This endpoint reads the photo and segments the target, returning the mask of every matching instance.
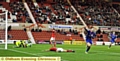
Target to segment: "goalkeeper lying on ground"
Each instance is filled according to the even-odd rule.
[[[14,41],[14,43],[16,46],[14,47],[18,48],[23,47],[23,48],[30,47],[33,45],[30,43],[25,43],[25,41],[24,40],[20,40],[18,41]]]

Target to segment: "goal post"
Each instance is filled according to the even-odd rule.
[[[8,11],[5,11],[5,49],[7,49],[7,45],[8,35],[8,31],[7,33],[8,29],[7,31],[8,25],[8,20],[7,22],[8,18],[8,13],[7,15]]]
[[[5,12],[0,13],[0,49],[8,49],[7,45],[8,37],[8,29],[7,31],[8,27],[8,11],[3,11]]]

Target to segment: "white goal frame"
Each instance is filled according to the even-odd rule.
[[[5,24],[5,31],[4,29],[5,33],[4,36],[5,34],[4,38],[5,37],[3,40],[5,41],[3,42],[5,45],[4,49],[8,50],[6,49],[8,49],[7,45],[8,37],[8,29],[7,31],[8,27],[8,11],[6,11],[8,10],[4,11],[4,13],[0,13],[0,15],[4,15],[5,13],[5,22],[4,22],[0,24]]]
[[[7,50],[8,49],[7,45],[8,35],[8,29],[7,31],[8,25],[8,20],[7,22],[8,18],[8,13],[7,15],[8,11],[5,11],[5,25],[6,23],[5,28],[5,49]]]

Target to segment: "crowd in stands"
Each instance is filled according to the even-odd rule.
[[[59,0],[53,0],[54,3],[49,3],[45,1],[41,0],[40,2],[36,2],[39,4],[35,6],[34,3],[35,2],[30,1],[26,1],[34,17],[36,22],[42,24],[46,23],[49,24],[54,24],[52,23],[59,24],[69,24],[82,25],[82,23],[78,17],[77,16],[76,12],[73,11],[73,10],[66,0],[65,1]],[[120,26],[120,19],[117,12],[114,11],[114,8],[116,8],[116,10],[120,11],[119,8],[119,6],[115,6],[113,9],[113,5],[112,7],[111,3],[102,1],[99,2],[93,1],[92,0],[87,2],[88,1],[82,2],[82,0],[73,2],[71,2],[77,10],[79,14],[80,14],[82,18],[85,22],[86,23],[88,23],[100,26]],[[17,17],[17,19],[12,19],[13,22],[23,22],[32,23],[32,22],[27,11],[24,6],[23,2],[18,1],[16,2],[10,2],[9,5],[11,9],[12,15],[18,16]]]
[[[70,30],[62,29],[54,29],[58,32],[56,33],[59,33],[63,35],[71,34],[72,35],[78,35],[80,33],[75,29],[68,29]]]
[[[112,5],[118,12],[119,14],[120,12],[120,5],[118,4],[114,4]]]
[[[74,6],[77,10],[85,22],[86,23],[88,23],[100,26],[120,26],[119,22],[120,24],[120,19],[118,15],[119,14],[115,12],[113,7],[112,6],[109,2],[103,2],[105,1],[100,2],[90,1],[92,2],[88,1],[90,2],[85,1],[87,2],[77,1],[77,4],[75,1],[73,4]]]
[[[5,20],[5,15],[0,15],[0,22],[4,22]]]
[[[59,24],[78,24],[76,25],[81,24],[81,22],[76,16],[76,14],[67,2],[62,2],[60,1],[62,0],[58,1],[55,3],[46,3],[45,1],[43,5],[43,2],[39,2],[38,5],[39,6],[35,6],[34,7],[33,2],[28,2],[29,8],[30,6],[31,12],[32,12],[37,23],[41,23],[41,24],[45,23],[52,24],[54,23]]]
[[[103,34],[104,34],[100,29],[100,27],[96,32],[98,40],[97,38],[97,41],[103,41]]]
[[[25,8],[23,3],[19,1],[15,2],[10,2],[9,5],[11,9],[12,15],[18,16],[17,17],[17,19],[13,18],[13,20],[11,21],[16,22],[23,22],[32,23],[31,18],[30,20],[29,15],[26,9]],[[24,19],[25,17],[25,21]]]

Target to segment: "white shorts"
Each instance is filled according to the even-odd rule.
[[[57,48],[57,51],[63,52],[65,50],[62,48]]]
[[[50,41],[53,41],[54,40],[55,42],[55,37],[52,37],[51,36]]]

